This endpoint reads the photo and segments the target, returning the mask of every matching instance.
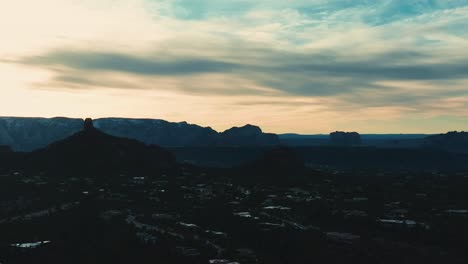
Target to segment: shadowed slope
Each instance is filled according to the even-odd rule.
[[[147,174],[152,173],[156,170],[171,168],[176,167],[175,157],[168,151],[157,146],[148,146],[140,142],[135,140],[111,136],[100,131],[93,127],[92,119],[86,119],[83,130],[65,139],[52,144],[45,148],[34,152],[29,157],[32,166],[39,169],[48,169],[68,173],[86,173],[87,175],[130,172]]]
[[[445,150],[446,151],[455,152],[468,153],[468,132],[460,132],[452,131],[454,132],[449,132],[445,134],[434,135],[426,137],[424,141],[424,146],[427,147]]]
[[[304,166],[304,162],[301,157],[297,154],[295,150],[285,147],[281,147],[266,151],[263,156],[256,160],[246,164],[245,166],[241,167],[241,171],[239,174],[242,181],[258,184],[293,185],[301,183],[303,179]]]

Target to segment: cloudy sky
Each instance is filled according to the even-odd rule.
[[[353,130],[365,133],[431,133],[452,130],[468,130],[468,0],[175,0],[0,0],[0,116],[146,117],[195,123],[221,130],[232,126],[250,123],[259,125],[268,132],[327,133],[334,130]]]

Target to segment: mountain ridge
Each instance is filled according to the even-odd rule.
[[[249,124],[241,127],[235,127],[219,132],[211,128],[185,122],[171,122],[160,119],[138,118],[121,118],[111,117],[95,119],[94,124],[97,128],[110,135],[138,140],[148,145],[159,145],[164,147],[205,146],[250,146],[279,145],[280,141],[276,134],[264,133],[260,127]],[[81,130],[84,120],[77,118],[56,117],[52,118],[0,117],[0,145],[7,145],[16,151],[28,152],[42,148],[52,143],[63,139]]]
[[[111,173],[122,173],[128,171],[144,173],[153,173],[162,169],[172,168],[176,168],[176,158],[171,152],[161,147],[153,145],[147,145],[137,140],[133,139],[118,137],[107,134],[95,128],[91,119],[86,119],[82,130],[64,139],[53,143],[44,148],[28,153],[24,157],[23,161],[27,164],[26,168],[36,170],[42,170],[56,172],[62,174],[69,173],[83,175],[103,175]]]

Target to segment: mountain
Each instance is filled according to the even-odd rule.
[[[258,184],[259,182],[273,184],[278,184],[282,185],[287,184],[299,184],[303,179],[303,171],[305,167],[304,161],[293,148],[281,147],[265,150],[264,154],[255,160],[248,162],[240,168],[241,172],[238,175],[240,180],[248,183]]]
[[[264,133],[262,131],[258,126],[248,125],[241,127],[234,127],[225,131],[220,134],[221,138],[221,145],[238,146],[246,146],[259,145],[263,146],[274,145],[279,145],[280,143],[278,136],[274,134]]]
[[[361,143],[361,138],[358,132],[346,132],[338,131],[336,132],[330,133],[330,143],[334,145],[345,146],[360,145]]]
[[[0,145],[0,154],[10,154],[12,151],[11,147],[4,145]]]
[[[455,152],[468,153],[468,132],[462,132],[452,131],[454,132],[449,132],[445,134],[434,135],[426,137],[424,140],[424,146],[427,147],[439,149],[451,152]]]
[[[165,147],[189,147],[238,146],[254,146],[277,145],[280,143],[277,135],[265,133],[258,127],[250,125],[232,128],[220,133],[209,127],[203,127],[185,122],[176,123],[155,119],[102,118],[94,120],[94,126],[105,133],[115,136],[136,139],[149,145],[153,144]],[[30,151],[42,148],[54,142],[65,138],[79,131],[83,125],[83,119],[55,118],[50,119],[42,118],[19,118],[8,117],[4,118],[0,118],[0,145],[9,145],[16,151]]]
[[[2,171],[8,168],[12,165],[12,161],[14,157],[15,154],[9,146],[1,146],[0,144],[0,174],[1,174],[5,171]]]
[[[81,129],[83,125],[83,119],[73,119],[60,117],[54,118],[32,118],[10,117],[0,117],[0,145],[7,145],[16,151],[29,151],[45,147],[53,142],[63,139],[75,133]]]
[[[33,152],[26,155],[25,161],[28,169],[52,171],[60,173],[63,172],[70,172],[81,175],[90,175],[131,172],[144,174],[153,173],[162,169],[174,168],[176,165],[176,159],[172,153],[160,147],[152,145],[149,146],[143,143],[133,139],[121,138],[109,135],[100,131],[94,127],[92,119],[87,119],[84,123],[83,130],[67,138],[54,143],[42,149]]]
[[[215,145],[218,141],[218,132],[209,127],[202,127],[197,125],[189,124],[185,122],[176,123],[155,119],[138,119],[116,118],[104,118],[95,120],[95,126],[104,132],[112,135],[136,139],[147,144],[156,144],[162,146],[173,146],[200,145]]]
[[[96,127],[109,134],[131,138],[150,144],[156,144],[167,147],[182,147],[223,146],[252,146],[279,145],[278,135],[263,133],[259,127],[250,125],[232,128],[220,133],[209,127],[203,127],[185,122],[175,123],[154,119],[138,119],[116,118],[104,118],[96,120]]]

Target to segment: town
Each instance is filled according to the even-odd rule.
[[[164,263],[310,263],[314,262],[339,263],[346,261],[365,263],[393,263],[404,253],[408,262],[423,260],[427,263],[463,263],[468,236],[468,172],[408,171],[343,171],[328,169],[307,168],[304,176],[306,181],[298,186],[291,184],[268,184],[242,181],[232,175],[232,169],[216,169],[200,168],[185,164],[175,172],[138,175],[118,174],[111,178],[100,178],[93,175],[78,177],[52,177],[45,174],[30,174],[22,171],[4,172],[0,177],[0,262],[5,263],[27,263],[33,261],[43,263],[127,263],[131,261],[150,263],[156,259]]]

